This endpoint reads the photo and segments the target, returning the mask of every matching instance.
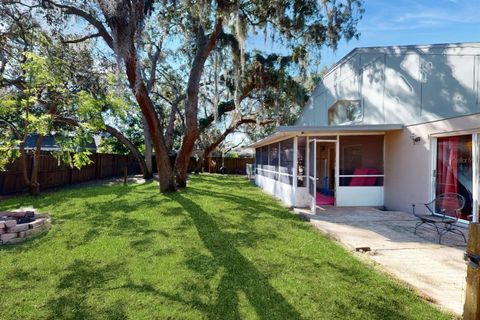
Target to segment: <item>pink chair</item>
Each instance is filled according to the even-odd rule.
[[[349,186],[373,186],[375,185],[377,181],[377,177],[352,177]],[[357,168],[356,170],[355,168],[353,175],[377,175],[379,174],[379,170],[374,168]]]

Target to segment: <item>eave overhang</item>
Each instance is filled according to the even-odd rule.
[[[344,125],[322,126],[281,126],[277,128],[277,132],[262,139],[248,146],[250,148],[256,148],[273,143],[288,139],[297,136],[322,135],[335,135],[358,134],[366,133],[365,134],[377,133],[381,134],[386,132],[404,130],[404,124],[374,124],[372,125]]]

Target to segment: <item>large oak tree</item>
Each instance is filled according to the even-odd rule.
[[[157,2],[150,0],[105,0],[76,2],[64,0],[43,0],[38,3],[45,9],[51,21],[59,20],[59,15],[80,17],[93,31],[72,41],[79,41],[100,37],[114,53],[123,65],[130,89],[140,107],[148,127],[155,153],[160,182],[160,191],[165,192],[174,191],[177,186],[182,187],[186,186],[188,165],[192,151],[200,133],[198,117],[199,113],[199,95],[206,61],[218,44],[225,27],[234,28],[241,52],[245,52],[245,42],[255,29],[263,29],[272,36],[272,41],[282,44],[285,50],[289,52],[294,60],[307,68],[310,55],[325,45],[335,47],[341,38],[348,40],[359,35],[355,26],[362,13],[361,0],[335,1],[331,0],[315,1],[301,0],[289,1],[285,0],[267,1],[165,1]],[[157,21],[153,17],[164,17],[173,23],[175,32],[183,32],[175,35],[175,41],[182,42],[184,48],[189,46],[192,53],[188,70],[185,93],[184,123],[185,127],[175,163],[172,167],[169,156],[169,147],[166,140],[163,116],[156,109],[144,75],[144,64],[145,50],[143,41],[146,24]],[[239,105],[239,94],[242,90],[240,81],[236,81],[235,106]],[[158,28],[162,28],[165,24],[158,24]],[[244,63],[241,54],[240,65]],[[240,75],[243,68],[237,68]]]

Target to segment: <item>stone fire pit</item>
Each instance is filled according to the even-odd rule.
[[[28,211],[0,212],[0,245],[7,244],[17,243],[33,237],[45,232],[50,228],[51,222],[50,218],[48,214],[37,214],[33,211]]]

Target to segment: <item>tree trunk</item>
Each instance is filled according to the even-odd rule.
[[[148,127],[148,124],[144,115],[142,113],[143,130],[144,136],[145,150],[144,155],[147,172],[150,177],[151,177],[153,173],[152,150],[152,141],[150,131]]]
[[[205,159],[207,158],[204,158],[205,150],[199,158],[196,164],[194,172],[197,174],[202,172],[204,171],[204,167]]]
[[[227,129],[224,133],[211,144],[206,147],[201,155],[195,171],[199,172],[203,170],[205,161],[209,158],[211,153],[221,144],[230,133],[234,132],[234,130],[239,126],[235,126],[235,128],[231,128]]]
[[[25,141],[22,141],[19,146],[20,156],[20,160],[19,158],[22,174],[22,176],[26,185],[29,186],[30,184],[30,180],[28,176],[27,164],[26,162],[27,156],[25,150]]]
[[[172,102],[171,103],[171,109],[167,126],[165,136],[166,145],[169,150],[171,150],[173,146],[174,140],[174,136],[175,124],[177,113],[180,115],[180,113],[178,109],[178,105],[187,97],[183,94],[179,96]]]
[[[217,21],[214,29],[207,41],[203,28],[199,23],[196,38],[196,44],[197,50],[190,73],[187,87],[186,124],[186,128],[182,144],[176,159],[177,185],[180,187],[186,187],[187,179],[187,173],[191,155],[199,133],[198,122],[198,97],[201,77],[203,73],[205,63],[210,53],[214,48],[222,28],[223,21],[221,17],[217,17]]]
[[[40,184],[38,180],[38,174],[40,162],[41,152],[44,136],[39,134],[37,138],[35,149],[33,156],[33,162],[31,175],[30,182],[30,194],[33,196],[38,196],[40,193]]]
[[[106,125],[105,130],[107,132],[116,138],[120,142],[127,147],[130,152],[138,163],[142,172],[144,179],[151,179],[153,176],[152,171],[148,169],[147,163],[135,145],[120,132],[116,129],[110,126]],[[151,155],[150,158],[151,160]]]
[[[196,169],[195,167],[195,172],[200,172],[204,165],[205,160],[209,158],[210,154],[226,139],[226,137],[232,133],[242,125],[245,124],[253,124],[257,123],[255,119],[251,118],[245,118],[239,120],[228,128],[212,143],[205,148],[203,153],[200,158],[200,160],[197,164]],[[259,125],[265,125],[273,122],[273,120],[265,120],[267,121],[260,122]]]
[[[157,167],[160,185],[160,191],[163,193],[174,192],[175,190],[174,173],[170,161],[163,134],[163,129],[151,100],[144,82],[137,77],[141,74],[138,69],[138,62],[135,53],[135,48],[131,48],[130,53],[125,58],[126,71],[130,87],[141,109],[149,128],[155,153]]]

